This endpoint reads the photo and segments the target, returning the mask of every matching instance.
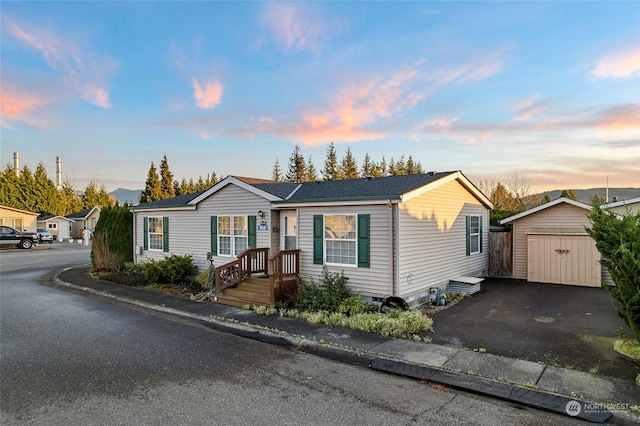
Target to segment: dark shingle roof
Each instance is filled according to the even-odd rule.
[[[402,195],[451,174],[456,172],[442,172],[436,173],[368,178],[305,183],[285,202],[337,201],[387,199],[398,199]]]
[[[90,213],[92,209],[93,208],[89,209],[88,209],[77,212],[66,216],[68,218],[72,219],[76,219],[80,218],[81,219],[86,217],[86,215]]]
[[[147,209],[164,208],[186,207],[190,201],[206,191],[201,191],[196,193],[181,195],[167,199],[159,200],[147,203],[142,203],[134,207],[135,210]]]
[[[296,189],[300,184],[296,183],[282,182],[274,182],[272,183],[265,183],[253,184],[254,187],[264,191],[281,198],[284,199]]]

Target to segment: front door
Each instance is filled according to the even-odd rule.
[[[280,223],[281,231],[281,236],[280,247],[285,250],[296,249],[298,248],[297,243],[297,211],[292,210],[290,211],[283,211],[280,216],[281,224]]]

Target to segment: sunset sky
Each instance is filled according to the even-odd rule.
[[[215,171],[218,176],[234,175],[270,178],[276,157],[285,170],[296,143],[321,171],[330,141],[334,142],[340,159],[349,147],[360,164],[367,152],[374,161],[411,155],[428,171],[460,170],[473,181],[488,179],[506,182],[518,172],[534,190],[603,187],[607,182],[614,187],[640,187],[640,2],[527,2],[222,2],[1,2],[1,80],[0,159],[3,170],[16,152],[32,171],[41,161],[54,180],[56,156],[62,157],[64,178],[82,190],[91,180],[111,191],[119,187],[142,189],[152,160],[158,166],[165,153],[175,179],[194,178]]]

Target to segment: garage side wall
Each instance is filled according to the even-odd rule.
[[[527,279],[528,275],[528,256],[527,237],[526,233],[527,229],[540,228],[580,228],[584,226],[591,226],[587,216],[590,212],[575,206],[563,203],[518,219],[513,224],[513,277],[519,279]]]

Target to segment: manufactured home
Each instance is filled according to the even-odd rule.
[[[271,276],[271,293],[267,303],[277,300],[274,290],[286,278],[318,279],[324,267],[333,272],[344,271],[351,292],[372,300],[379,300],[389,296],[403,297],[411,306],[425,302],[433,290],[439,288],[445,290],[450,280],[485,276],[488,269],[488,240],[490,200],[459,171],[412,175],[301,183],[288,183],[241,177],[229,176],[206,191],[138,205],[132,208],[134,216],[134,258],[136,263],[158,260],[172,254],[191,255],[200,270],[212,263],[216,268],[218,290],[228,287],[229,294],[251,275]],[[236,304],[241,304],[244,293],[236,292]],[[220,302],[230,302],[221,295]]]

